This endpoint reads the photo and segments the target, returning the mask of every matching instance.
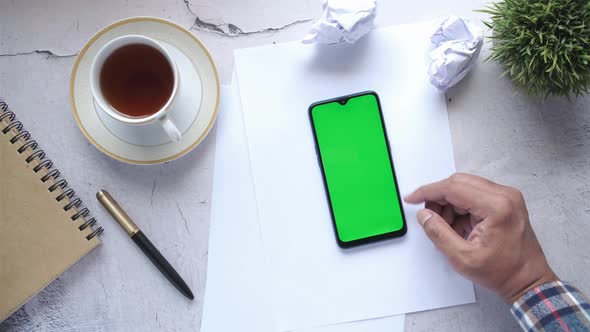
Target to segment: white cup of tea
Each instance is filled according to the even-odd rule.
[[[174,60],[167,50],[157,41],[148,37],[139,35],[126,35],[111,40],[100,49],[94,58],[91,66],[90,81],[90,87],[96,105],[109,116],[120,123],[132,126],[153,126],[156,131],[160,126],[172,141],[179,141],[182,135],[170,115],[170,110],[179,89],[179,76],[177,66]]]

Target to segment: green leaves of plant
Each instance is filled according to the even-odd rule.
[[[502,75],[510,74],[515,86],[525,89],[528,94],[542,97],[579,95],[590,92],[590,0],[505,0],[493,3],[480,11],[490,15],[491,21],[483,23],[489,28],[493,30],[491,54],[485,61],[497,61],[508,68]]]

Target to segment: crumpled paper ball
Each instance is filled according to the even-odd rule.
[[[319,19],[312,27],[309,33],[303,38],[303,43],[307,44],[312,43],[328,44],[349,43],[354,43],[371,30],[374,26],[374,19],[376,15],[376,0],[323,0],[322,5],[323,13]]]
[[[450,16],[443,21],[435,32],[431,37],[431,41],[435,48],[430,53],[431,62],[428,69],[428,73],[430,76],[430,82],[440,91],[445,92],[464,78],[468,72],[472,69],[479,55],[483,42],[483,29],[468,19],[454,16]]]

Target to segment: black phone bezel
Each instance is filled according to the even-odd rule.
[[[391,154],[389,141],[382,112],[380,100],[377,93],[369,90],[339,97],[316,102],[310,105],[308,109],[308,114],[314,139],[315,148],[317,160],[321,170],[324,189],[328,203],[332,222],[335,236],[338,244],[341,248],[349,248],[361,245],[404,236],[407,232],[407,225],[396,174],[393,160]],[[363,96],[372,94],[376,99],[382,127],[385,138],[388,156],[392,171],[398,202],[401,212],[403,225],[401,229],[396,231],[376,235],[351,241],[342,241],[339,237],[331,199],[325,174],[324,167],[319,148],[317,136],[312,114],[313,110],[316,106],[334,102],[344,105],[352,98]]]

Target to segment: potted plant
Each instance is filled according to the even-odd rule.
[[[491,54],[485,61],[496,61],[507,67],[503,75],[509,74],[515,86],[525,90],[529,95],[545,97],[579,95],[588,93],[590,89],[590,1],[586,0],[505,0],[493,3],[481,11],[490,14],[490,21],[484,23],[488,28],[493,29]]]

